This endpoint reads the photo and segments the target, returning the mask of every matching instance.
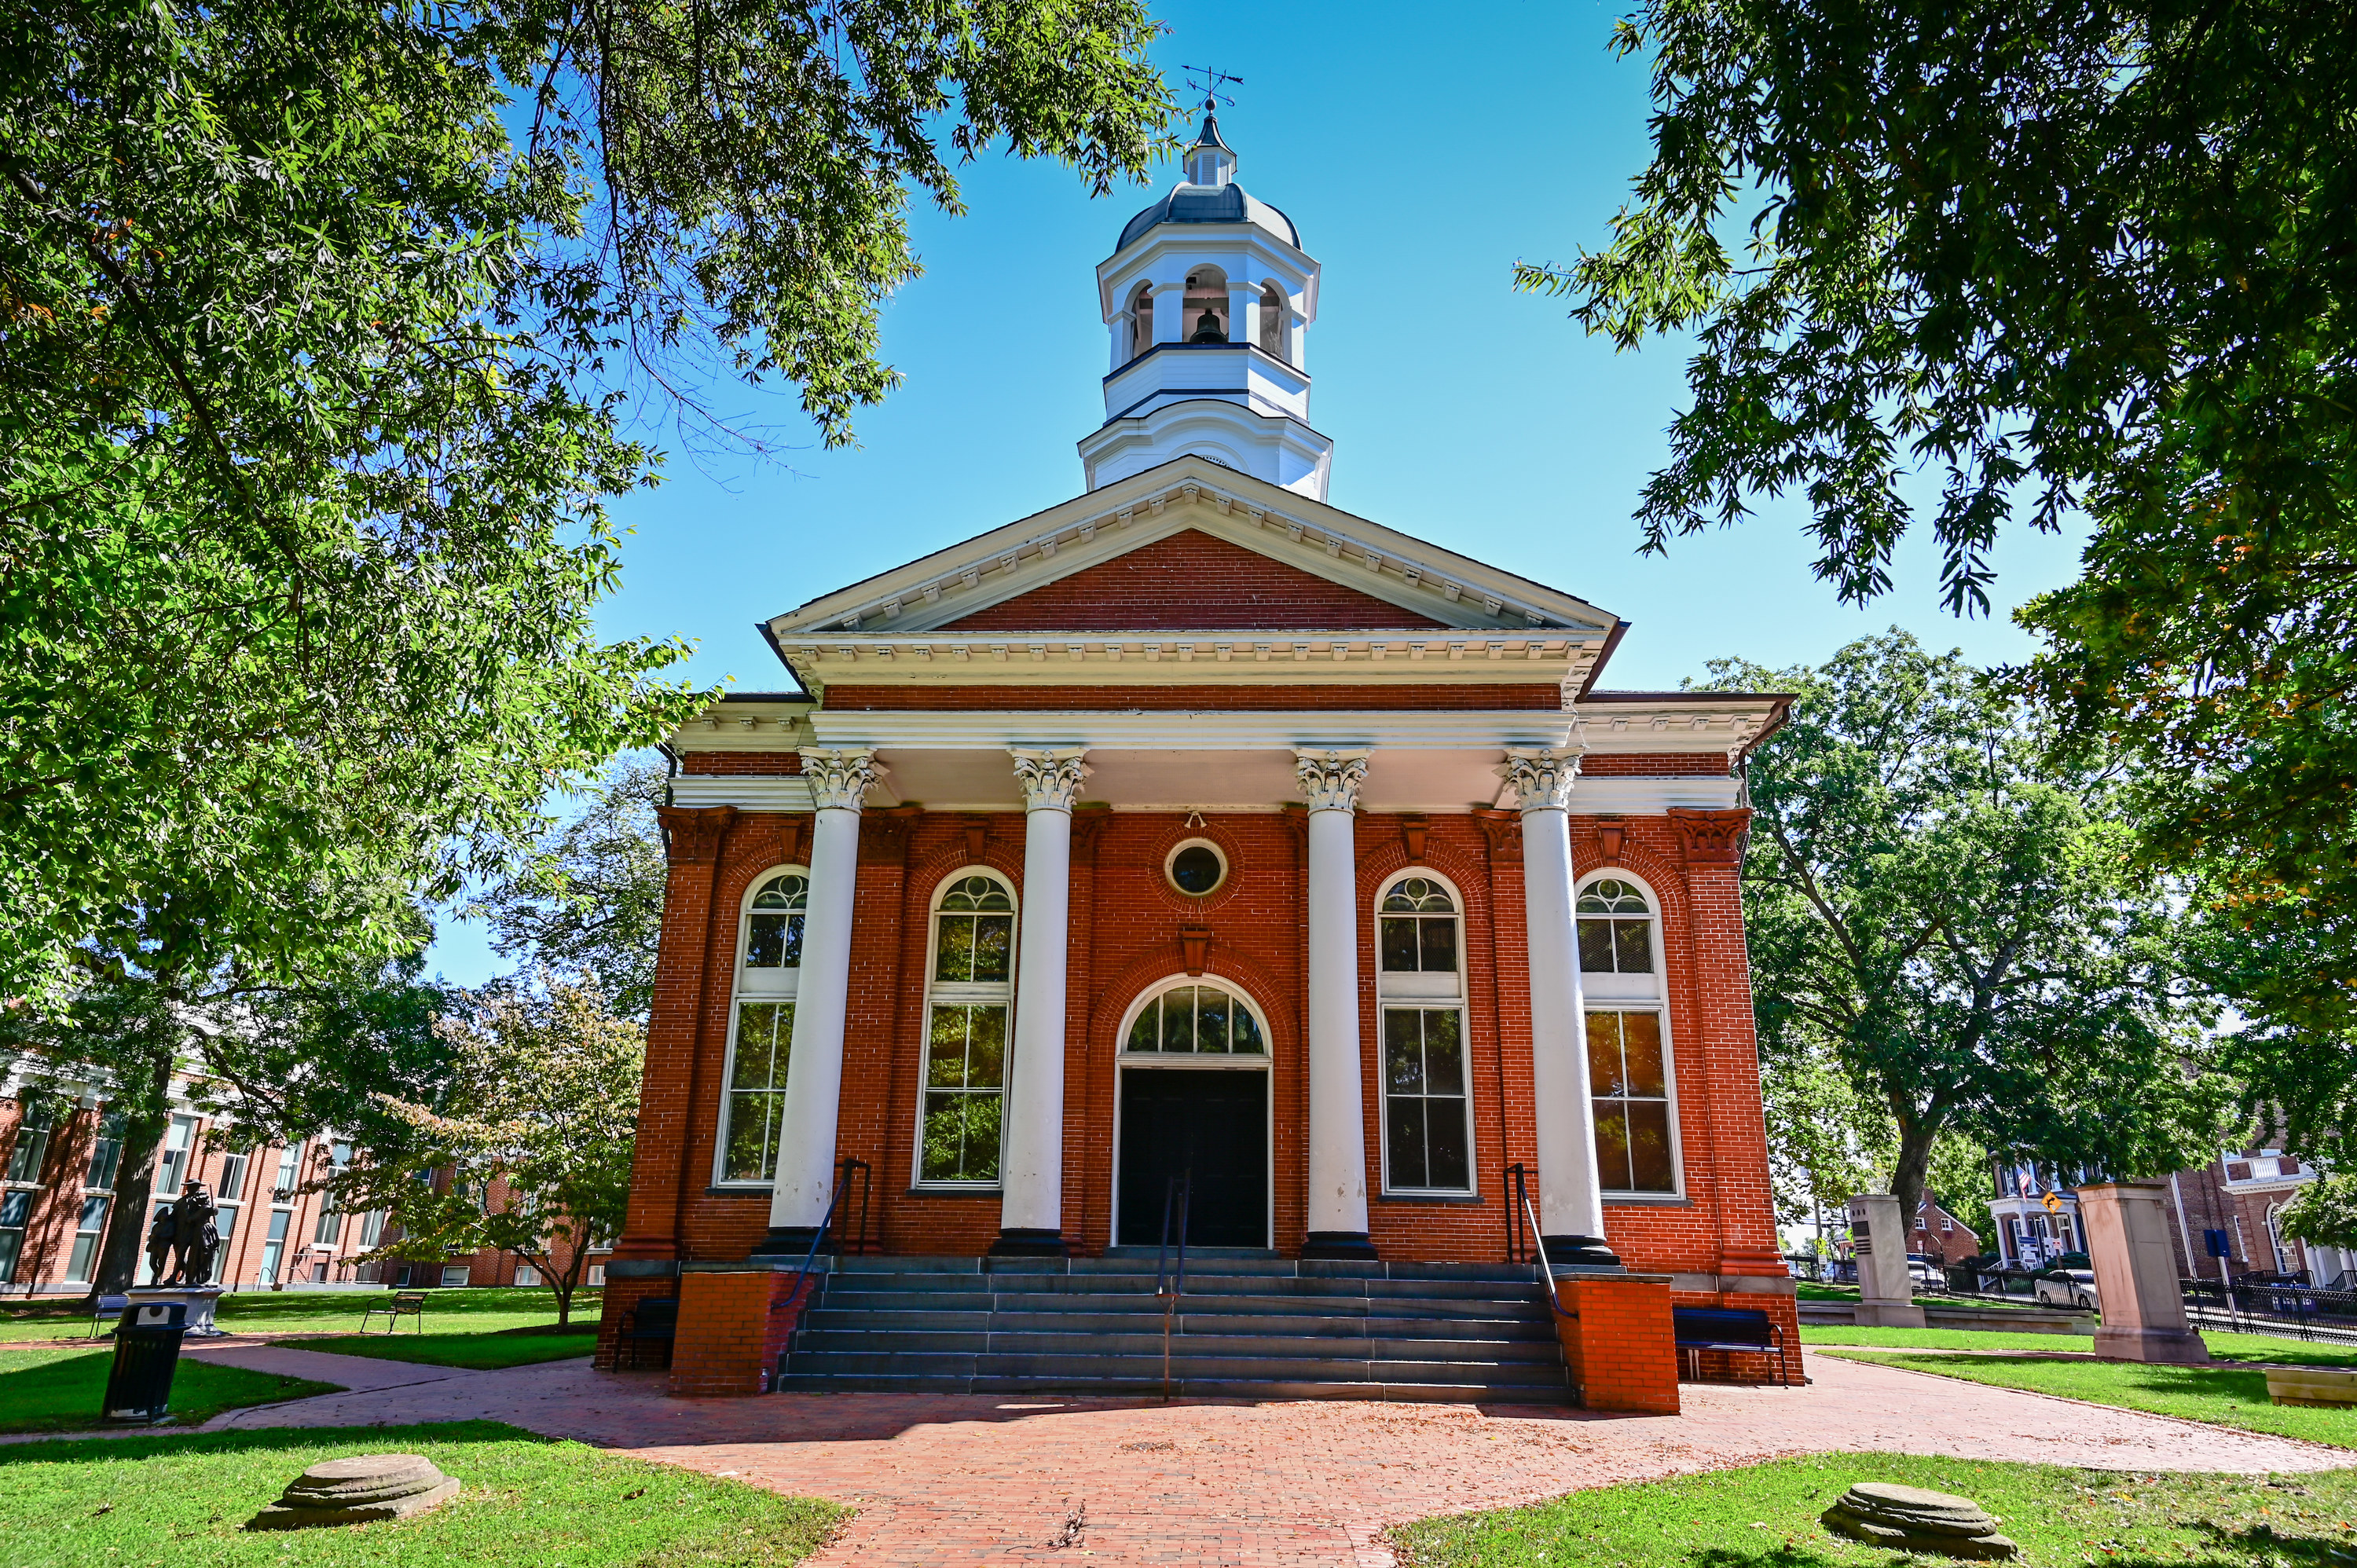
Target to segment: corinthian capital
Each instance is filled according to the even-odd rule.
[[[1366,751],[1296,748],[1297,778],[1309,811],[1354,811],[1370,757]]]
[[[1027,811],[1072,811],[1082,782],[1092,771],[1085,763],[1086,747],[1009,747],[1016,776],[1024,796]]]
[[[1501,773],[1513,783],[1520,810],[1526,813],[1539,809],[1567,810],[1570,794],[1578,772],[1581,752],[1576,748],[1508,748]]]
[[[861,810],[868,789],[882,778],[883,769],[876,764],[873,748],[804,747],[798,751],[802,762],[802,776],[810,782],[815,809]]]

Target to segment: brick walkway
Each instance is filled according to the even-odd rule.
[[[793,1493],[853,1503],[860,1514],[814,1564],[953,1565],[1072,1562],[1079,1552],[1048,1547],[1076,1509],[1085,1507],[1084,1548],[1092,1563],[1233,1568],[1373,1568],[1393,1563],[1379,1536],[1384,1527],[1431,1514],[1529,1502],[1573,1489],[1829,1449],[1860,1449],[2050,1462],[2107,1468],[2266,1472],[2333,1468],[2357,1461],[2343,1451],[1875,1366],[1813,1358],[1813,1386],[1791,1390],[1687,1385],[1680,1417],[1620,1417],[1573,1411],[1334,1402],[1146,1403],[1083,1400],[854,1394],[679,1402],[662,1396],[660,1374],[595,1375],[581,1362],[436,1377],[434,1380],[219,1417],[210,1427],[356,1424],[488,1417]]]

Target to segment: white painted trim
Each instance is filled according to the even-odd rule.
[[[1669,995],[1669,979],[1661,896],[1650,880],[1622,867],[1611,865],[1577,879],[1573,891],[1575,961],[1577,953],[1577,899],[1582,892],[1598,881],[1618,878],[1640,888],[1648,902],[1650,936],[1653,963],[1654,995],[1631,998],[1584,995],[1584,1011],[1650,1012],[1658,1014],[1663,1044],[1665,1086],[1674,1188],[1667,1194],[1602,1187],[1600,1190],[1607,1202],[1666,1201],[1686,1197],[1679,1109],[1679,1082]]]
[[[1739,781],[1730,777],[1677,777],[1630,778],[1581,779],[1570,792],[1569,810],[1572,815],[1661,816],[1673,808],[1723,811],[1738,805]]]
[[[815,809],[810,783],[797,776],[682,775],[671,780],[673,804],[686,809],[726,805],[748,811],[777,812],[808,812]]]
[[[1264,750],[1290,752],[1298,746],[1353,749],[1459,750],[1571,745],[1577,732],[1574,716],[1532,710],[1455,712],[1145,712],[1053,714],[1054,729],[1071,733],[1095,751]],[[995,750],[1027,742],[1049,727],[1048,714],[986,712],[820,713],[813,721],[827,745],[909,749]]]

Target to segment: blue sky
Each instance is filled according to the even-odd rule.
[[[1244,78],[1220,118],[1246,189],[1286,210],[1324,270],[1319,322],[1308,336],[1314,424],[1336,441],[1330,498],[1336,505],[1579,595],[1634,623],[1606,675],[1607,686],[1663,689],[1727,654],[1774,665],[1819,661],[1848,639],[1896,624],[1986,663],[2020,658],[2030,647],[2005,612],[2072,575],[2079,541],[2016,531],[1996,553],[1996,618],[1962,622],[1943,611],[1927,538],[1902,549],[1895,591],[1865,610],[1846,607],[1811,576],[1802,508],[1769,501],[1746,526],[1679,542],[1666,557],[1638,557],[1632,510],[1684,398],[1684,349],[1671,342],[1627,355],[1581,333],[1558,301],[1512,291],[1516,259],[1565,261],[1598,243],[1646,156],[1647,70],[1608,53],[1612,9],[1577,0],[1449,15],[1397,4],[1268,7],[1166,3],[1157,60],[1177,83],[1181,64],[1211,64]],[[775,463],[673,449],[662,485],[616,506],[627,537],[624,584],[602,617],[610,635],[682,634],[698,642],[693,674],[757,691],[786,683],[752,623],[808,598],[1071,497],[1083,482],[1073,442],[1102,420],[1106,345],[1092,280],[1124,221],[1177,176],[1093,201],[1068,169],[989,156],[962,171],[968,216],[912,215],[925,272],[886,307],[884,349],[907,382],[859,422],[857,448],[823,451],[785,394],[739,405],[799,442]],[[432,958],[450,979],[473,983],[501,967],[470,929],[449,926]]]

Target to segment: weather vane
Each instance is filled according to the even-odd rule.
[[[1207,113],[1213,112],[1222,104],[1233,107],[1234,99],[1220,90],[1226,85],[1243,86],[1243,78],[1209,68],[1182,65],[1182,70],[1188,73],[1188,85],[1190,90],[1200,88],[1206,94],[1202,106]]]

